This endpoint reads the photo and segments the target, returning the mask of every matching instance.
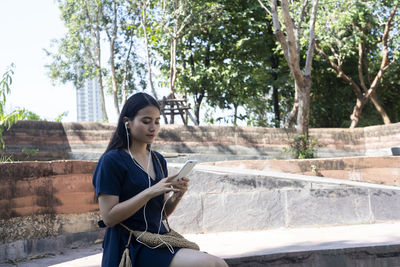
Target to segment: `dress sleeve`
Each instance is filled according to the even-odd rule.
[[[110,153],[111,154],[106,154],[101,157],[98,162],[95,169],[93,177],[93,183],[96,193],[97,198],[100,193],[108,194],[113,195],[120,195],[122,191],[123,180],[124,176],[124,168],[119,164],[114,155]]]

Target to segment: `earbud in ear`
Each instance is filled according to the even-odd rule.
[[[125,122],[125,127],[128,128],[129,122]]]

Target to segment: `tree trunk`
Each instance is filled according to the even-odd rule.
[[[174,87],[175,85],[177,73],[176,58],[177,39],[174,37],[171,38],[170,57],[170,76],[169,87],[170,95],[175,95]]]
[[[234,115],[233,126],[237,126],[237,118],[238,110],[238,106],[235,102],[233,105],[234,105]]]
[[[154,87],[153,81],[152,78],[152,72],[150,59],[150,55],[148,41],[147,30],[146,25],[147,27],[146,18],[146,11],[147,5],[145,5],[142,12],[142,16],[141,23],[144,33],[144,37],[146,53],[147,66],[148,72],[149,81],[152,93],[155,98],[158,99],[157,93]]]
[[[310,76],[305,76],[304,79],[304,86],[303,88],[299,88],[298,92],[299,106],[297,113],[297,133],[308,137],[309,125],[310,101],[310,92],[312,83],[311,78]]]
[[[273,98],[274,116],[274,122],[275,128],[280,128],[280,116],[279,99],[279,94],[278,89],[277,87],[273,85],[272,87],[273,91],[272,98]]]
[[[101,56],[100,34],[99,25],[99,11],[97,10],[95,14],[95,20],[90,22],[90,27],[91,37],[95,47],[91,48],[94,49],[94,56],[92,53],[90,57],[92,59],[93,63],[96,67],[96,69],[100,94],[100,99],[102,114],[102,121],[107,123],[108,119],[107,113],[105,103],[104,89],[102,73]],[[86,13],[88,18],[90,18],[89,11],[88,3],[85,2]]]
[[[169,94],[169,98],[174,99],[175,99],[174,86],[175,86],[177,70],[176,61],[176,53],[177,39],[173,37],[171,38],[170,57],[170,76],[169,89],[170,93]],[[175,113],[171,112],[171,116],[170,123],[173,124],[174,124],[174,114]],[[173,108],[173,105],[171,105],[171,108]]]
[[[295,121],[296,116],[298,111],[299,103],[299,95],[298,90],[299,92],[298,86],[295,80],[295,92],[294,103],[292,109],[289,114],[285,126],[287,128],[292,128]]]
[[[359,49],[359,60],[358,64],[359,76],[364,93],[362,93],[358,85],[349,77],[344,73],[338,59],[338,64],[334,63],[316,43],[316,48],[320,53],[331,65],[337,72],[339,76],[349,83],[353,88],[357,97],[356,104],[350,117],[351,121],[350,128],[355,128],[359,122],[363,107],[370,98],[377,110],[380,114],[385,124],[389,124],[390,120],[383,107],[379,104],[376,93],[377,88],[384,74],[392,62],[389,58],[389,51],[388,42],[390,38],[389,33],[392,26],[392,21],[396,13],[396,11],[400,3],[396,3],[393,7],[390,16],[386,22],[381,41],[382,50],[381,51],[382,56],[380,68],[378,72],[368,88],[365,86],[365,82],[363,81],[362,60],[364,52],[363,44],[360,44]],[[366,76],[371,77],[369,71]],[[368,71],[368,62],[366,65]],[[364,56],[368,58],[368,55]]]
[[[102,118],[103,122],[108,122],[108,118],[106,110],[105,103],[104,89],[102,75],[103,74],[99,73],[98,78],[99,87],[100,95],[100,99],[102,114]]]
[[[200,94],[196,97],[195,102],[194,110],[195,114],[195,119],[199,126],[200,124],[200,110],[201,104],[205,94],[205,91],[203,87],[200,91]]]
[[[117,36],[118,27],[117,22],[117,10],[116,3],[117,2],[113,1],[113,15],[114,15],[112,28],[111,35],[108,31],[108,29],[106,29],[107,34],[110,44],[110,54],[111,76],[112,88],[114,107],[117,115],[119,115],[120,114],[118,98],[119,90],[117,83],[116,77],[115,62],[115,43]]]
[[[129,60],[131,52],[133,45],[133,30],[131,33],[130,40],[130,44],[127,55],[125,61],[125,68],[123,82],[124,86],[123,89],[121,106],[123,107],[125,104],[127,100],[128,96],[128,91],[127,78],[128,72]]]
[[[372,102],[377,110],[381,116],[384,123],[385,124],[390,124],[391,122],[389,117],[382,106],[380,104],[377,97],[376,92],[373,92],[370,97]]]
[[[115,45],[114,40],[112,40],[110,46],[110,51],[111,55],[110,56],[111,74],[112,87],[113,97],[114,106],[116,114],[119,115],[120,113],[118,99],[118,92],[119,94],[118,86],[116,80],[115,64],[114,53],[114,47]]]
[[[100,36],[99,27],[97,24],[96,31],[96,32],[93,37],[95,37],[96,51],[97,56],[95,57],[97,58],[96,62],[96,66],[98,73],[97,75],[98,79],[100,95],[100,99],[102,112],[102,118],[103,122],[108,122],[108,118],[106,110],[105,103],[104,89],[102,72],[101,63],[101,53]]]
[[[272,87],[273,91],[272,97],[273,101],[274,113],[274,122],[275,128],[280,128],[280,116],[279,97],[279,92],[277,87],[273,83]],[[270,59],[271,61],[271,66],[273,70],[272,76],[275,83],[278,79],[279,57],[275,55],[272,55]]]
[[[351,123],[350,128],[354,128],[358,126],[360,115],[361,117],[362,110],[365,104],[366,103],[365,98],[361,98],[357,97],[356,101],[356,105],[354,106],[353,111],[350,117],[351,121]]]

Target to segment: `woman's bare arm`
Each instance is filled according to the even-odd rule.
[[[187,190],[188,188],[189,179],[185,177],[183,178],[181,178],[173,187],[179,191],[175,191],[173,195],[168,199],[166,200],[167,202],[165,206],[165,212],[166,216],[168,216],[173,213],[173,212],[176,208],[178,204]]]
[[[112,227],[117,224],[125,220],[137,212],[141,208],[151,199],[159,195],[167,192],[174,191],[178,192],[180,189],[171,189],[171,185],[174,185],[169,181],[170,177],[163,179],[156,184],[144,190],[138,194],[131,198],[123,202],[119,202],[119,196],[106,194],[100,194],[98,198],[99,202],[100,213],[102,218],[104,222],[107,226]]]

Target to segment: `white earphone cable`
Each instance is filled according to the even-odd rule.
[[[148,223],[146,217],[146,211],[147,203],[144,205],[143,212],[145,224],[145,229],[136,239],[136,241],[142,244],[151,249],[155,249],[163,245],[164,244],[169,250],[173,255],[174,253],[174,248],[167,242],[162,239],[160,233],[162,222],[162,218],[166,203],[170,199],[170,195],[164,202],[161,210],[160,217],[159,225],[157,234],[159,239],[162,242],[156,246],[151,246],[140,240],[140,236],[141,237],[147,232],[148,228]],[[130,148],[130,143],[128,130],[127,123],[125,123],[125,125],[127,136],[127,145],[128,151],[131,157],[134,164],[146,173],[148,177],[148,186],[150,189],[151,185],[151,180],[150,176],[148,172],[150,164],[151,156],[151,150],[149,150],[149,158],[147,166],[147,170],[145,171],[140,164],[137,163],[132,154]]]

